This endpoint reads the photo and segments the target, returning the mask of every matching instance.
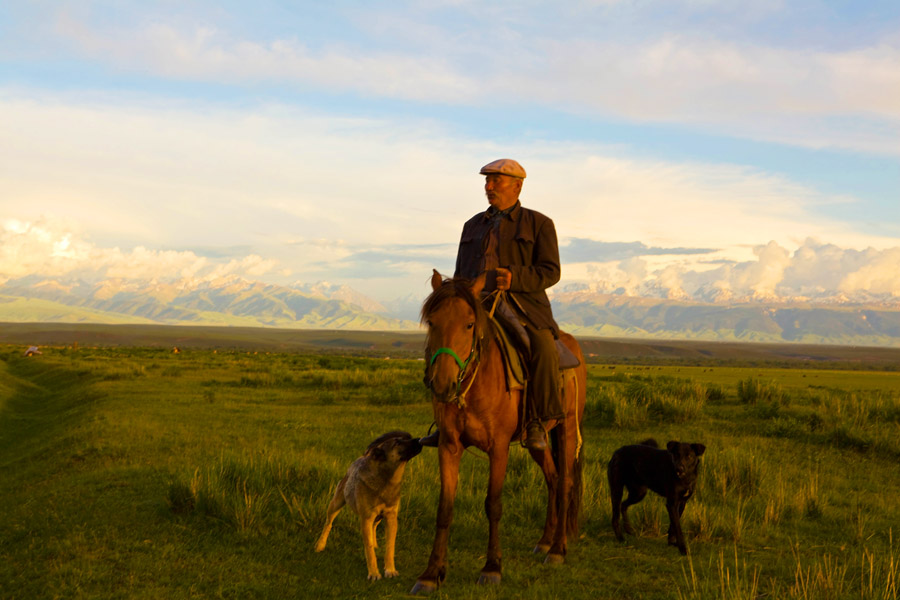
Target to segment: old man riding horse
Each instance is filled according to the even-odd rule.
[[[438,449],[441,485],[435,539],[428,564],[412,589],[412,593],[430,593],[438,587],[446,576],[448,539],[458,482],[460,460],[466,447],[475,447],[486,453],[489,460],[489,481],[485,507],[489,523],[487,556],[479,579],[479,583],[499,583],[501,579],[501,549],[499,537],[502,486],[505,478],[511,442],[522,437],[525,411],[522,389],[509,384],[498,328],[479,300],[486,280],[483,274],[473,281],[459,278],[444,279],[435,270],[431,282],[433,291],[422,307],[422,320],[427,326],[426,359],[426,381],[432,393],[433,414],[439,431]],[[528,450],[543,472],[548,490],[548,504],[544,529],[534,552],[547,552],[545,564],[563,563],[567,550],[567,536],[577,534],[581,499],[581,423],[585,402],[586,369],[580,347],[571,335],[560,331],[560,340],[576,359],[578,366],[559,372],[564,417],[544,424],[550,431],[550,445],[542,450]]]

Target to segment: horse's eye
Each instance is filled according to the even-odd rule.
[[[467,324],[467,330],[471,330],[474,326],[474,322],[471,322]]]
[[[426,324],[428,327],[432,327],[432,323],[431,320],[426,320]]]

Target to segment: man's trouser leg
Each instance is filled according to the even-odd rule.
[[[534,329],[530,327],[526,327],[530,340],[531,347],[530,370],[530,379],[528,387],[528,393],[531,411],[530,418],[544,421],[562,418],[564,413],[558,389],[559,367],[559,357],[554,336],[550,329]]]

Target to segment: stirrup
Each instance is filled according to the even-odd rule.
[[[548,447],[546,432],[543,425],[540,421],[531,421],[526,427],[526,434],[522,442],[523,446],[530,450],[539,451],[545,451]]]

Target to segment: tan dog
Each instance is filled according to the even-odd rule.
[[[398,576],[394,561],[395,542],[397,532],[402,478],[407,462],[421,452],[422,447],[418,439],[403,431],[392,431],[381,436],[371,443],[364,454],[351,465],[343,479],[338,483],[335,493],[328,507],[325,525],[314,549],[318,552],[324,550],[335,517],[346,503],[359,516],[369,580],[377,580],[381,578],[375,554],[376,542],[375,528],[382,517],[387,521],[384,563],[386,577]]]

